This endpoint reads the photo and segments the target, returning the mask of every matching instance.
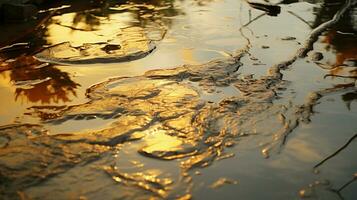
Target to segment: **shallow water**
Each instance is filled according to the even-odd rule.
[[[302,199],[357,199],[356,171],[357,165],[355,161],[357,125],[356,88],[357,30],[355,1],[284,1],[279,4],[281,11],[275,16],[252,7],[244,0],[193,0],[180,1],[132,1],[125,3],[106,2],[99,5],[75,4],[67,6],[57,5],[58,11],[54,12],[44,8],[40,26],[33,32],[2,41],[0,71],[0,94],[3,99],[0,108],[0,174],[1,178],[0,195],[2,199],[63,199],[191,199]],[[9,30],[26,29],[29,24],[15,26],[1,25]],[[328,21],[341,11],[346,11],[339,21]]]

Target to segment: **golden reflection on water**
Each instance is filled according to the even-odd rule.
[[[157,169],[151,170],[146,170],[142,172],[130,173],[122,172],[116,167],[111,167],[107,166],[103,168],[112,178],[115,182],[128,186],[133,186],[138,188],[136,189],[143,189],[144,191],[148,191],[152,192],[155,196],[153,196],[149,199],[157,199],[157,197],[165,198],[167,195],[169,188],[170,190],[170,186],[173,182],[174,181],[169,178],[162,178],[159,176],[163,173],[161,171]]]
[[[121,51],[127,52],[133,49],[147,50],[148,48],[149,40],[146,35],[145,31],[142,27],[130,25],[128,23],[133,21],[133,17],[130,13],[116,14],[107,18],[100,18],[96,25],[91,24],[91,22],[81,22],[83,21],[76,22],[77,13],[70,13],[59,16],[53,18],[54,23],[50,24],[47,28],[47,41],[51,44],[58,44],[64,42],[68,42],[74,46],[80,46],[87,43],[113,43],[121,45]],[[86,27],[96,27],[91,30]]]
[[[8,108],[11,107],[12,107],[14,103],[14,99],[13,95],[14,91],[13,85],[11,84],[10,73],[9,71],[6,72],[2,72],[0,75],[0,95],[3,102],[9,102],[11,106],[7,105],[3,103],[0,104],[0,111],[1,115],[8,115],[12,113],[14,111]],[[14,107],[16,107],[15,105]]]
[[[145,3],[139,2],[133,3],[114,5],[103,4],[89,9],[85,5],[83,8],[74,6],[74,10],[79,9],[79,11],[57,15],[50,17],[38,34],[33,35],[35,43],[50,45],[54,45],[66,42],[71,46],[62,48],[55,52],[55,56],[59,58],[73,57],[77,58],[87,56],[83,54],[89,54],[93,57],[100,56],[105,56],[104,54],[124,55],[131,52],[141,51],[145,51],[153,47],[150,41],[159,41],[163,38],[171,19],[164,19],[165,16],[174,16],[179,12],[172,7],[172,2],[152,1]],[[12,73],[3,73],[3,76],[7,76],[10,80],[11,84],[6,83],[6,85],[12,87],[14,92],[14,102],[19,101],[23,103],[48,104],[56,104],[70,102],[77,96],[76,90],[80,85],[73,81],[69,73],[63,71],[59,68],[48,66],[41,66],[47,64],[36,61],[32,56],[25,56],[17,58],[15,61],[5,62],[1,62],[0,70],[10,69]],[[83,47],[87,48],[88,44],[90,49],[84,52],[69,47]],[[101,44],[105,47],[101,49],[91,48],[90,44]],[[6,52],[2,54],[0,60],[4,60],[8,59]],[[80,73],[81,69],[75,70]],[[115,45],[115,49],[111,48]],[[74,71],[70,69],[68,71]]]
[[[147,144],[147,145],[143,150],[147,152],[151,152],[160,151],[164,152],[175,151],[182,149],[181,147],[182,143],[182,141],[174,137],[167,135],[164,130],[158,130],[160,131],[155,131],[155,134],[151,133],[151,137],[150,137],[145,140]]]
[[[197,64],[200,62],[196,61],[196,60],[193,54],[193,49],[191,48],[185,48],[181,50],[181,54],[183,59],[186,63],[193,64]]]
[[[77,19],[79,14],[80,13],[71,13],[57,16],[52,19],[53,21],[47,28],[47,41],[51,44],[58,44],[65,43],[62,45],[57,45],[48,49],[40,54],[42,59],[46,60],[61,59],[82,59],[95,58],[118,57],[127,55],[131,53],[148,51],[153,48],[152,41],[160,41],[165,33],[166,29],[162,23],[157,23],[153,21],[145,22],[144,25],[137,24],[141,21],[136,21],[135,14],[127,12],[110,14],[106,17],[99,16],[95,16],[95,13],[89,13],[91,17],[97,19],[94,24],[93,20],[88,20],[86,17],[88,13],[84,11],[84,20]],[[87,29],[88,26],[94,29]]]
[[[73,106],[57,116],[64,116],[56,121],[49,117],[47,121],[72,126],[77,126],[65,124],[66,121],[72,122],[76,120],[84,124],[92,123],[89,120],[116,120],[109,128],[101,130],[86,130],[80,135],[63,134],[57,137],[55,142],[67,140],[71,146],[64,146],[68,143],[63,141],[64,151],[76,154],[74,144],[96,145],[104,149],[95,151],[100,153],[119,146],[128,141],[140,140],[142,147],[137,151],[143,155],[164,160],[170,160],[189,157],[181,162],[181,169],[188,170],[197,167],[207,167],[220,156],[224,150],[224,145],[229,146],[225,139],[232,141],[238,135],[235,131],[244,123],[238,123],[240,118],[255,118],[261,109],[268,113],[277,111],[268,109],[271,103],[268,96],[273,93],[264,89],[271,89],[263,83],[267,80],[255,83],[255,79],[247,77],[247,83],[242,83],[241,90],[246,89],[253,93],[267,92],[261,96],[263,102],[268,104],[260,107],[251,102],[233,98],[221,102],[216,108],[208,106],[202,111],[196,112],[203,106],[197,101],[202,97],[197,90],[182,81],[187,76],[191,76],[192,80],[203,80],[200,84],[215,87],[220,83],[222,87],[230,85],[232,81],[238,81],[236,78],[221,80],[237,70],[233,60],[227,60],[232,62],[232,66],[223,62],[210,62],[212,66],[200,69],[201,65],[195,66],[185,66],[174,69],[151,71],[142,76],[127,78],[118,78],[105,83],[99,84],[98,88],[103,87],[98,93],[91,87],[86,94],[95,96],[85,104]],[[138,49],[147,50],[150,41],[159,41],[165,36],[165,32],[168,27],[161,18],[152,20],[155,16],[154,12],[167,9],[144,4],[137,5],[131,4],[110,9],[115,13],[99,15],[95,12],[89,11],[78,13],[70,13],[53,17],[50,25],[46,27],[46,41],[50,44],[57,44],[63,42],[68,42],[73,46],[81,47],[91,44],[103,43],[121,45],[117,49],[104,51],[109,54],[113,52],[124,54]],[[3,72],[4,80],[0,82],[3,87],[10,90],[14,89],[14,101],[27,101],[38,104],[57,104],[70,102],[72,97],[76,96],[76,90],[80,85],[71,79],[70,73],[65,72],[51,65],[45,65],[29,56],[25,56],[20,62],[14,62],[9,71]],[[132,187],[151,192],[162,198],[166,198],[173,181],[169,178],[160,178],[161,173],[160,169],[151,171],[142,169],[138,172],[121,172],[115,165],[111,164],[103,169],[116,182]],[[294,155],[273,161],[272,165],[277,168],[291,168],[290,163],[291,158],[307,163],[321,159],[320,155],[307,139],[303,140],[289,140],[288,151]],[[352,47],[346,51],[340,49],[336,55],[337,65],[341,65],[347,60],[355,59],[354,53],[356,49]],[[198,62],[194,56],[194,48],[182,48],[180,52],[184,62],[193,64]],[[73,49],[69,48],[59,52],[56,56],[65,58],[73,55]],[[236,184],[238,182],[225,179],[219,179],[214,188],[226,183]],[[334,43],[331,35],[326,37],[327,44]],[[215,41],[221,44],[230,42],[223,40]],[[91,56],[103,56],[96,51]],[[242,127],[251,130],[250,124],[248,119],[247,127]],[[80,53],[74,52],[75,57],[81,57]],[[51,147],[57,147],[56,143],[50,143]],[[198,1],[204,5],[209,1]],[[138,12],[146,8],[149,12]],[[90,73],[96,73],[94,69],[89,69]],[[263,115],[263,121],[270,117]],[[72,68],[71,71],[82,71]],[[194,130],[200,126],[199,132]],[[221,32],[220,28],[215,30],[217,32]],[[231,127],[228,132],[225,127]],[[105,144],[111,147],[104,148]],[[56,159],[55,151],[53,158]]]

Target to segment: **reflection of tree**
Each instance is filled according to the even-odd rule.
[[[180,14],[184,14],[174,8],[174,0],[168,0],[164,1],[160,0],[151,0],[147,1],[141,0],[134,0],[127,4],[120,3],[111,1],[107,0],[109,1],[104,1],[94,7],[88,7],[88,5],[82,4],[76,4],[74,9],[76,10],[70,27],[74,30],[80,30],[76,27],[80,24],[85,25],[85,27],[83,30],[89,31],[93,31],[100,26],[101,22],[100,16],[109,19],[112,14],[127,12],[131,13],[134,18],[132,21],[138,21],[139,23],[132,24],[143,28],[149,23],[154,21],[168,27],[170,26],[172,20],[165,17],[170,17]],[[111,9],[111,7],[118,7],[124,5],[124,8],[121,10]]]
[[[323,42],[327,44],[326,50],[332,50],[336,56],[336,62],[330,65],[336,67],[345,64],[346,61],[350,61],[353,62],[353,65],[356,66],[357,56],[357,46],[354,44],[357,44],[357,38],[355,35],[357,32],[356,27],[357,23],[355,15],[353,10],[357,8],[356,6],[351,8],[349,12],[345,14],[336,26],[332,29],[328,31],[324,37]],[[341,0],[325,0],[324,5],[318,10],[316,19],[313,26],[315,27],[333,17],[333,16],[345,1]]]
[[[24,53],[28,55],[31,55],[41,49],[45,45],[54,45],[49,42],[47,38],[52,37],[49,33],[48,28],[50,24],[55,24],[69,28],[75,31],[95,31],[99,29],[103,18],[110,20],[111,15],[121,13],[130,13],[132,18],[129,26],[144,28],[155,23],[165,29],[171,28],[172,20],[170,17],[180,14],[184,14],[180,10],[176,9],[174,5],[175,0],[151,0],[147,1],[143,0],[133,0],[126,3],[123,1],[114,1],[110,0],[87,2],[89,1],[78,0],[64,3],[67,5],[70,4],[68,8],[61,9],[55,12],[44,13],[46,20],[47,21],[42,23],[39,27],[24,36],[16,37],[20,39],[12,42],[28,42],[30,47],[21,51],[5,52],[7,53],[0,52],[0,57],[15,58]],[[73,18],[70,24],[62,24],[52,16],[64,15],[62,14],[73,13]],[[46,4],[42,9],[47,9],[53,7],[61,7],[64,2],[53,2],[48,5]],[[126,9],[111,9],[114,7],[118,8],[122,6]]]
[[[15,100],[24,97],[29,101],[35,103],[48,104],[53,103],[70,102],[69,95],[77,96],[75,90],[79,85],[70,79],[70,77],[68,73],[60,71],[60,70],[52,66],[41,66],[42,63],[36,60],[31,57],[20,57],[17,61],[11,63],[12,71],[10,77],[15,84],[19,84],[23,83],[21,87],[17,87],[15,91]]]
[[[82,22],[83,23],[85,23],[87,25],[86,30],[91,31],[95,30],[95,26],[96,27],[100,24],[100,20],[91,13],[86,11],[82,12],[76,13],[73,19],[73,25],[75,26]]]
[[[43,14],[49,17],[34,31],[13,42],[24,42],[29,43],[29,48],[19,49],[11,49],[7,51],[0,52],[0,56],[1,60],[15,59],[15,61],[0,66],[0,70],[11,70],[11,80],[16,84],[15,95],[15,101],[25,97],[30,102],[46,104],[55,103],[66,102],[70,101],[69,96],[76,95],[75,90],[79,85],[70,79],[70,75],[52,66],[39,67],[42,63],[33,59],[32,55],[42,49],[44,45],[52,45],[47,38],[52,37],[48,29],[49,25],[54,24],[68,27],[75,31],[95,31],[99,30],[103,19],[110,20],[111,14],[126,13],[130,13],[131,20],[129,26],[138,27],[138,29],[130,29],[129,32],[124,30],[123,32],[126,36],[136,30],[141,30],[155,23],[164,28],[165,30],[171,26],[172,20],[170,17],[181,14],[174,6],[174,0],[152,0],[148,1],[140,0],[135,0],[128,3],[118,2],[107,0],[100,2],[90,3],[86,1],[71,1],[71,6],[54,12]],[[67,13],[74,13],[72,20],[69,24],[61,24],[56,18],[50,16],[62,15]],[[54,2],[54,4],[49,6],[59,7],[63,5]],[[124,9],[111,9],[119,7],[123,5]],[[151,30],[154,30],[156,26]],[[150,30],[146,32],[150,33]]]
[[[79,24],[82,23],[86,25],[86,26],[84,30],[89,31],[94,31],[100,24],[100,19],[96,16],[108,16],[108,11],[107,13],[108,8],[108,4],[104,3],[100,3],[97,9],[83,10],[75,13],[75,14],[72,21],[73,27],[75,27]],[[75,30],[77,29],[72,29]]]
[[[357,38],[356,36],[357,32],[356,28],[357,26],[357,22],[355,12],[357,5],[353,6],[333,28],[327,31],[323,38],[322,42],[326,44],[325,48],[327,51],[331,51],[336,56],[335,60],[331,63],[327,60],[330,70],[328,76],[336,77],[355,78],[357,77],[357,68],[356,70],[357,63]],[[317,12],[315,21],[313,25],[315,27],[333,17],[333,16],[342,5],[346,1],[340,0],[325,0],[323,5],[320,9],[316,10]],[[342,100],[346,102],[347,109],[350,109],[351,102],[357,99],[356,91],[342,95]]]
[[[336,56],[336,60],[334,64],[331,64],[335,67],[342,65],[347,61],[349,61],[353,62],[355,67],[357,64],[357,39],[354,35],[344,34],[339,33],[335,30],[332,30],[328,32],[324,38],[323,42],[327,44],[326,48],[327,50],[331,49],[335,51]]]

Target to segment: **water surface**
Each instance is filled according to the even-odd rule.
[[[51,199],[54,195],[58,199],[233,199],[356,199],[356,165],[355,161],[357,125],[356,101],[357,97],[356,82],[357,37],[355,1],[270,1],[280,7],[280,12],[273,14],[254,8],[242,0],[193,0],[180,1],[132,1],[120,3],[110,1],[93,5],[74,3],[70,5],[54,5],[55,12],[44,7],[39,19],[30,27],[35,30],[23,35],[4,36],[0,54],[0,92],[3,99],[0,108],[0,174],[1,178],[0,197],[4,199]],[[1,25],[9,30],[28,29],[29,23],[14,25]],[[339,21],[330,21],[335,15],[339,16],[344,12]],[[319,32],[316,36],[309,34]]]

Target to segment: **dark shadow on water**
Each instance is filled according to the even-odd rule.
[[[351,104],[353,101],[357,101],[357,91],[353,92],[349,92],[342,95],[342,100],[345,102],[348,109],[351,110]]]

